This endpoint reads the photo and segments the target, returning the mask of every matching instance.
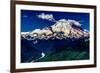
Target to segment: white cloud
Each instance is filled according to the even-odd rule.
[[[53,16],[53,14],[48,14],[42,13],[36,16],[39,18],[44,19],[54,22],[55,22],[55,20]]]
[[[74,25],[79,26],[83,25],[78,22],[79,21],[73,20],[69,20],[71,19],[67,20],[72,23],[74,23]]]

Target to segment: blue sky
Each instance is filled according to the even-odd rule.
[[[38,15],[40,15],[42,13],[46,14],[50,14],[53,15],[54,19],[58,21],[58,20],[63,19],[68,19],[75,20],[80,22],[81,25],[82,23],[82,28],[89,30],[89,24],[90,26],[89,17],[89,13],[82,13],[68,12],[61,12],[47,11],[43,11],[29,10],[21,10],[21,32],[26,32],[31,31],[38,28],[41,29],[45,27],[47,27],[52,25],[56,22],[52,22],[48,20],[39,18]]]

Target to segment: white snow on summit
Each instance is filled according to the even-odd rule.
[[[66,36],[68,34],[69,34],[71,27],[70,22],[65,19],[60,19],[60,20],[56,22],[53,26],[51,26],[53,31],[56,32],[64,32]]]

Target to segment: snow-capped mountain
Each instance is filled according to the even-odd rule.
[[[49,27],[46,27],[42,29],[36,29],[30,32],[23,32],[22,31],[21,36],[28,39],[33,39],[37,38],[42,39],[56,39],[54,38],[58,39],[73,38],[90,37],[89,36],[89,32],[82,28],[80,23],[74,20],[71,20],[61,19],[58,21],[53,25]]]
[[[22,60],[20,61],[25,62],[32,62],[39,61],[40,59],[45,57],[46,56],[55,52],[57,52],[64,49],[72,48],[74,50],[85,50],[90,46],[86,45],[89,44],[89,34],[88,30],[82,28],[80,23],[74,20],[59,19],[61,20],[58,21],[54,24],[52,26],[46,27],[42,29],[36,29],[30,32],[21,32],[21,56]]]

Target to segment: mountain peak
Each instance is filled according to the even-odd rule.
[[[26,34],[29,35],[34,38],[35,37],[36,38],[43,39],[47,39],[54,38],[58,39],[73,38],[78,38],[85,37],[89,37],[89,32],[84,30],[83,29],[81,26],[81,24],[77,21],[73,20],[69,20],[68,18],[68,20],[64,19],[61,19],[57,21],[56,20],[55,24],[49,27],[46,27],[42,29],[36,29],[29,33],[30,32],[26,33],[27,34],[23,33],[22,34],[23,37],[23,34],[27,35]]]

